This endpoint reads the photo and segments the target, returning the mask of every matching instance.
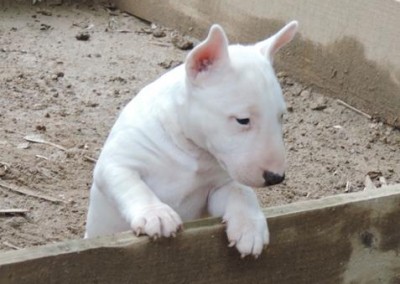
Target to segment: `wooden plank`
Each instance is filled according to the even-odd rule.
[[[186,230],[174,239],[166,239],[154,242],[145,237],[137,238],[130,233],[122,233],[117,235],[89,240],[76,240],[39,247],[7,252],[0,254],[0,283],[308,283],[400,283],[400,262],[398,258],[400,247],[400,186],[390,186],[386,188],[330,197],[319,200],[303,202],[265,209],[271,232],[271,243],[264,253],[256,260],[252,258],[241,259],[235,249],[228,248],[223,226],[215,219],[209,219],[187,224]]]
[[[287,0],[251,0],[247,1],[233,0],[188,0],[184,1],[174,0],[165,1],[149,0],[114,0],[120,8],[148,21],[159,23],[176,28],[183,32],[202,38],[211,24],[217,22],[223,25],[233,42],[251,42],[262,39],[276,31],[286,22],[296,18],[300,23],[300,36],[281,53],[281,57],[276,60],[278,68],[301,81],[320,89],[373,116],[378,117],[390,124],[400,127],[400,52],[398,52],[400,41],[398,29],[400,25],[400,2],[392,0],[357,0],[353,1],[341,0],[301,0],[297,1]]]

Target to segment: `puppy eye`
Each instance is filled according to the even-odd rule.
[[[236,118],[236,120],[239,124],[244,125],[248,125],[250,123],[250,119],[248,118],[244,118],[242,119]]]

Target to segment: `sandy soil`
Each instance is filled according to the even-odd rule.
[[[82,237],[83,233],[93,166],[105,139],[121,108],[145,85],[184,59],[187,52],[176,48],[176,35],[169,29],[157,29],[135,18],[117,11],[107,10],[103,5],[85,6],[72,5],[40,8],[34,6],[0,7],[0,209],[20,208],[30,210],[25,214],[0,214],[0,250],[15,249]],[[368,174],[375,180],[384,175],[389,183],[400,182],[400,132],[392,128],[370,120],[313,91],[311,87],[298,83],[279,72],[289,110],[285,120],[285,136],[288,152],[287,180],[282,184],[268,189],[257,189],[263,207],[364,189],[364,177]]]

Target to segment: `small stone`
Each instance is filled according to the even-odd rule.
[[[99,104],[100,103],[91,102],[87,103],[88,108],[89,107],[94,107],[92,108],[99,106]]]
[[[177,34],[172,37],[171,41],[176,48],[183,50],[188,50],[192,49],[194,45],[193,42],[186,38],[178,34]]]
[[[108,81],[113,82],[118,82],[122,84],[126,84],[127,82],[127,80],[125,78],[118,76],[114,77],[113,77]]]
[[[46,16],[52,16],[52,12],[47,10],[41,9],[36,11],[38,12],[36,13]]]
[[[18,149],[28,149],[30,145],[30,143],[28,142],[22,142],[24,143],[19,143],[17,146]]]
[[[36,130],[45,132],[46,130],[46,126],[42,125],[37,125],[36,128]]]
[[[82,32],[78,32],[76,36],[75,36],[77,40],[84,41],[85,41],[89,40],[90,36],[89,32],[85,31],[80,31]]]
[[[40,30],[45,31],[49,30],[51,27],[51,26],[47,24],[43,24],[43,22],[40,26]]]
[[[304,98],[305,99],[310,99],[311,95],[311,92],[308,90],[303,90],[302,92],[301,90],[300,96]]]
[[[156,27],[158,28],[156,28],[152,31],[152,35],[157,38],[161,38],[166,36],[166,35],[165,31],[160,28]]]
[[[313,102],[311,104],[311,109],[317,111],[321,111],[327,108],[327,100],[325,98],[321,97],[319,98],[318,98]]]
[[[382,172],[380,171],[370,171],[366,174],[372,179],[376,179],[380,177],[381,175],[382,177]]]
[[[288,76],[286,72],[282,71],[281,71],[277,73],[277,77],[280,78],[284,78]]]
[[[298,96],[302,93],[303,89],[303,86],[299,85],[301,84],[296,83],[294,83],[292,87],[289,90],[289,91],[292,95],[297,97]]]
[[[183,63],[182,62],[182,61],[169,60],[165,60],[165,61],[158,63],[158,65],[165,69],[169,69],[174,68]]]

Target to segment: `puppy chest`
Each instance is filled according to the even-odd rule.
[[[223,183],[223,179],[221,175],[214,171],[214,173],[209,171],[203,172],[192,172],[180,167],[175,168],[170,166],[171,167],[166,167],[161,171],[148,175],[145,181],[161,201],[169,205],[173,208],[185,219],[191,219],[202,213],[206,207],[208,195],[211,190],[219,186],[219,184]],[[186,218],[185,216],[190,216]]]

